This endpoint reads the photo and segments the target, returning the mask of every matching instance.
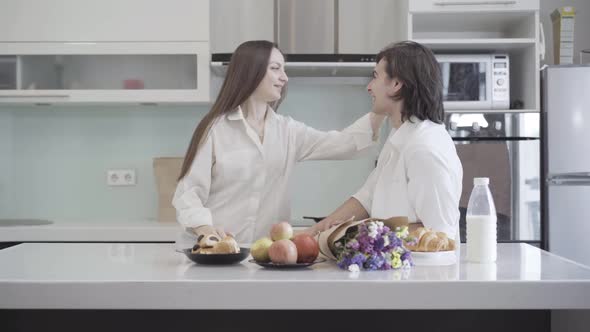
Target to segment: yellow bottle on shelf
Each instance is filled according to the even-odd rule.
[[[555,9],[551,14],[551,18],[553,23],[553,42],[554,58],[555,64],[572,64],[574,56],[574,34],[575,12],[575,8],[570,6]]]

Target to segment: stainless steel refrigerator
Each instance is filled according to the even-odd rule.
[[[544,189],[542,193],[543,210],[544,236],[549,251],[586,265],[590,265],[590,65],[563,65],[559,66],[550,66],[542,70],[542,152],[542,170]]]

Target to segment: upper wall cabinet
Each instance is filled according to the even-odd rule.
[[[0,42],[72,42],[161,41],[209,41],[209,0],[102,0],[98,1],[82,0],[53,0],[49,1],[29,0],[2,0],[0,12]]]
[[[210,102],[209,87],[210,72],[209,21],[209,0],[103,0],[99,1],[63,0],[42,1],[34,0],[3,0],[0,11],[0,103],[34,103],[38,104],[55,103],[206,103]]]
[[[211,33],[211,53],[233,53],[237,46],[243,42],[249,40],[266,40],[275,41],[274,8],[274,0],[212,0],[210,4],[211,22],[210,21]]]
[[[539,0],[410,0],[410,11],[417,12],[424,12],[428,11],[437,12],[456,12],[460,11],[464,12],[495,11],[506,11],[539,10]]]
[[[407,2],[397,0],[373,0],[369,1],[349,0],[215,0],[210,3],[211,17],[211,53],[232,53],[239,44],[248,40],[263,39],[277,42],[282,50],[288,54],[374,54],[389,43],[404,39],[406,35]]]
[[[125,43],[102,43],[4,43],[0,49],[0,103],[58,104],[69,103],[196,103],[210,101],[209,88],[209,46],[207,42]]]
[[[405,39],[406,32],[405,19],[407,16],[407,7],[405,7],[403,1],[381,0],[362,1],[354,0],[338,0],[338,53],[349,54],[376,54],[384,47],[390,43]]]

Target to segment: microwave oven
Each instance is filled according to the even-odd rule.
[[[510,101],[509,56],[505,54],[437,54],[436,57],[441,69],[443,81],[443,103],[446,110],[500,110],[509,109]]]

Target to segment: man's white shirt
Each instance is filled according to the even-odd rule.
[[[463,171],[461,163],[457,155],[454,143],[442,124],[437,124],[428,120],[421,121],[414,117],[410,121],[406,121],[396,130],[392,130],[379,156],[377,166],[359,191],[353,195],[363,206],[371,217],[386,218],[397,216],[407,216],[410,222],[420,221],[427,227],[446,233],[451,238],[459,240],[459,200],[461,196]]]

